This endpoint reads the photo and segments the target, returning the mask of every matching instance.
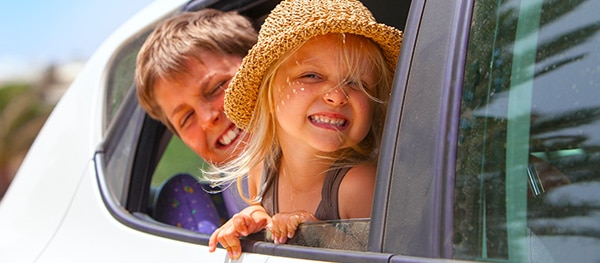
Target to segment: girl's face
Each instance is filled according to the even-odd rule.
[[[311,38],[301,47],[281,64],[275,75],[271,86],[273,95],[272,102],[277,125],[276,131],[282,147],[306,145],[318,152],[330,152],[355,145],[365,138],[370,130],[374,101],[361,89],[361,85],[367,91],[375,89],[375,72],[372,66],[363,63],[359,66],[350,68],[347,62],[343,57],[342,46],[349,46],[356,47],[361,45],[352,42],[358,41],[359,36],[334,34],[330,34]],[[352,61],[361,61],[360,56]]]

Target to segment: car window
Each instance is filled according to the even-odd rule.
[[[476,0],[474,5],[462,97],[455,191],[454,246],[454,258],[489,261],[532,262],[596,262],[600,255],[600,159],[600,24],[597,12],[600,8],[600,1],[560,0],[519,1],[515,0]]]
[[[151,29],[150,29],[135,37],[116,54],[112,63],[107,80],[106,88],[105,108],[104,131],[108,128],[122,104],[126,95],[133,87],[134,82],[135,66],[137,55],[146,38],[150,34]]]
[[[300,226],[294,238],[290,240],[287,244],[302,246],[358,251],[367,251],[367,245],[369,234],[370,219],[354,219],[350,220],[335,220],[324,222],[305,224]],[[149,211],[156,210],[158,196],[162,193],[165,182],[177,175],[184,173],[190,174],[200,181],[202,181],[201,167],[205,167],[205,163],[199,158],[174,135],[169,141],[169,145],[161,157],[158,165],[152,177],[152,181],[150,186]],[[394,2],[383,5],[380,1],[366,0],[364,4],[373,11],[374,15],[383,22],[402,29],[405,23],[410,2]],[[254,238],[272,243],[269,232],[263,231]],[[265,4],[270,9],[260,10],[267,13],[279,1],[271,1]],[[212,7],[219,7],[219,2]],[[200,213],[206,211],[194,211]]]
[[[136,55],[151,29],[127,41],[111,60],[105,104],[105,122],[106,138],[96,155],[97,170],[103,198],[107,207],[113,216],[125,225],[147,233],[185,242],[207,245],[209,235],[204,232],[195,232],[174,224],[168,225],[157,217],[158,204],[159,196],[164,185],[176,175],[191,174],[195,179],[202,180],[201,170],[205,163],[183,144],[180,139],[173,135],[159,122],[150,118],[138,105],[133,86],[133,79]],[[368,249],[371,219],[352,219],[305,224],[301,226],[295,238],[286,245],[275,244],[269,240],[268,233],[264,232],[248,238],[246,245],[260,242],[259,246],[249,245],[243,251],[254,253],[332,261],[363,262],[367,259],[379,259],[386,262],[389,257],[388,252],[382,253],[381,248]],[[237,0],[235,1],[216,1],[211,7],[228,10],[235,9],[259,22],[279,2],[276,0],[253,1],[249,0]],[[411,2],[407,1],[384,4],[376,0],[365,0],[365,4],[374,11],[374,15],[387,23],[402,28]],[[220,219],[223,219],[223,201],[217,196],[212,202],[219,210]],[[202,209],[189,209],[194,216],[207,212]],[[207,2],[199,1],[198,8],[205,8]],[[373,251],[381,253],[349,252],[354,251]],[[187,187],[184,191],[192,190]]]

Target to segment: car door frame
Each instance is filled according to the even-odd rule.
[[[377,251],[380,247],[383,252],[429,258],[452,258],[452,242],[455,165],[459,111],[469,29],[473,4],[473,0],[441,1],[419,0],[412,3],[399,64],[396,75],[381,152],[378,170],[378,177],[369,244],[369,251]],[[393,257],[392,262],[405,262],[401,256]]]

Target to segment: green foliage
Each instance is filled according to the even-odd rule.
[[[0,86],[0,112],[2,112],[11,99],[31,89],[31,85],[23,84],[6,84],[8,85]]]
[[[25,84],[11,84],[0,87],[0,170],[4,169],[7,164],[16,156],[23,155],[26,153],[52,109],[52,105],[47,105],[42,99],[38,91],[33,86]]]
[[[199,157],[177,137],[173,136],[160,161],[152,178],[152,187],[158,187],[172,176],[178,173],[186,173],[202,178],[202,174],[201,170],[206,166],[204,160]]]

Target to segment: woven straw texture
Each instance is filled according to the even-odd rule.
[[[361,2],[353,0],[284,0],[275,7],[266,19],[259,32],[259,39],[257,43],[243,60],[239,70],[234,77],[225,95],[225,112],[228,118],[234,122],[239,128],[247,129],[256,105],[259,87],[265,72],[271,64],[275,62],[287,51],[312,37],[332,33],[349,33],[364,36],[371,39],[380,46],[391,69],[395,69],[399,52],[402,42],[402,32],[392,27],[376,22],[372,14]]]

